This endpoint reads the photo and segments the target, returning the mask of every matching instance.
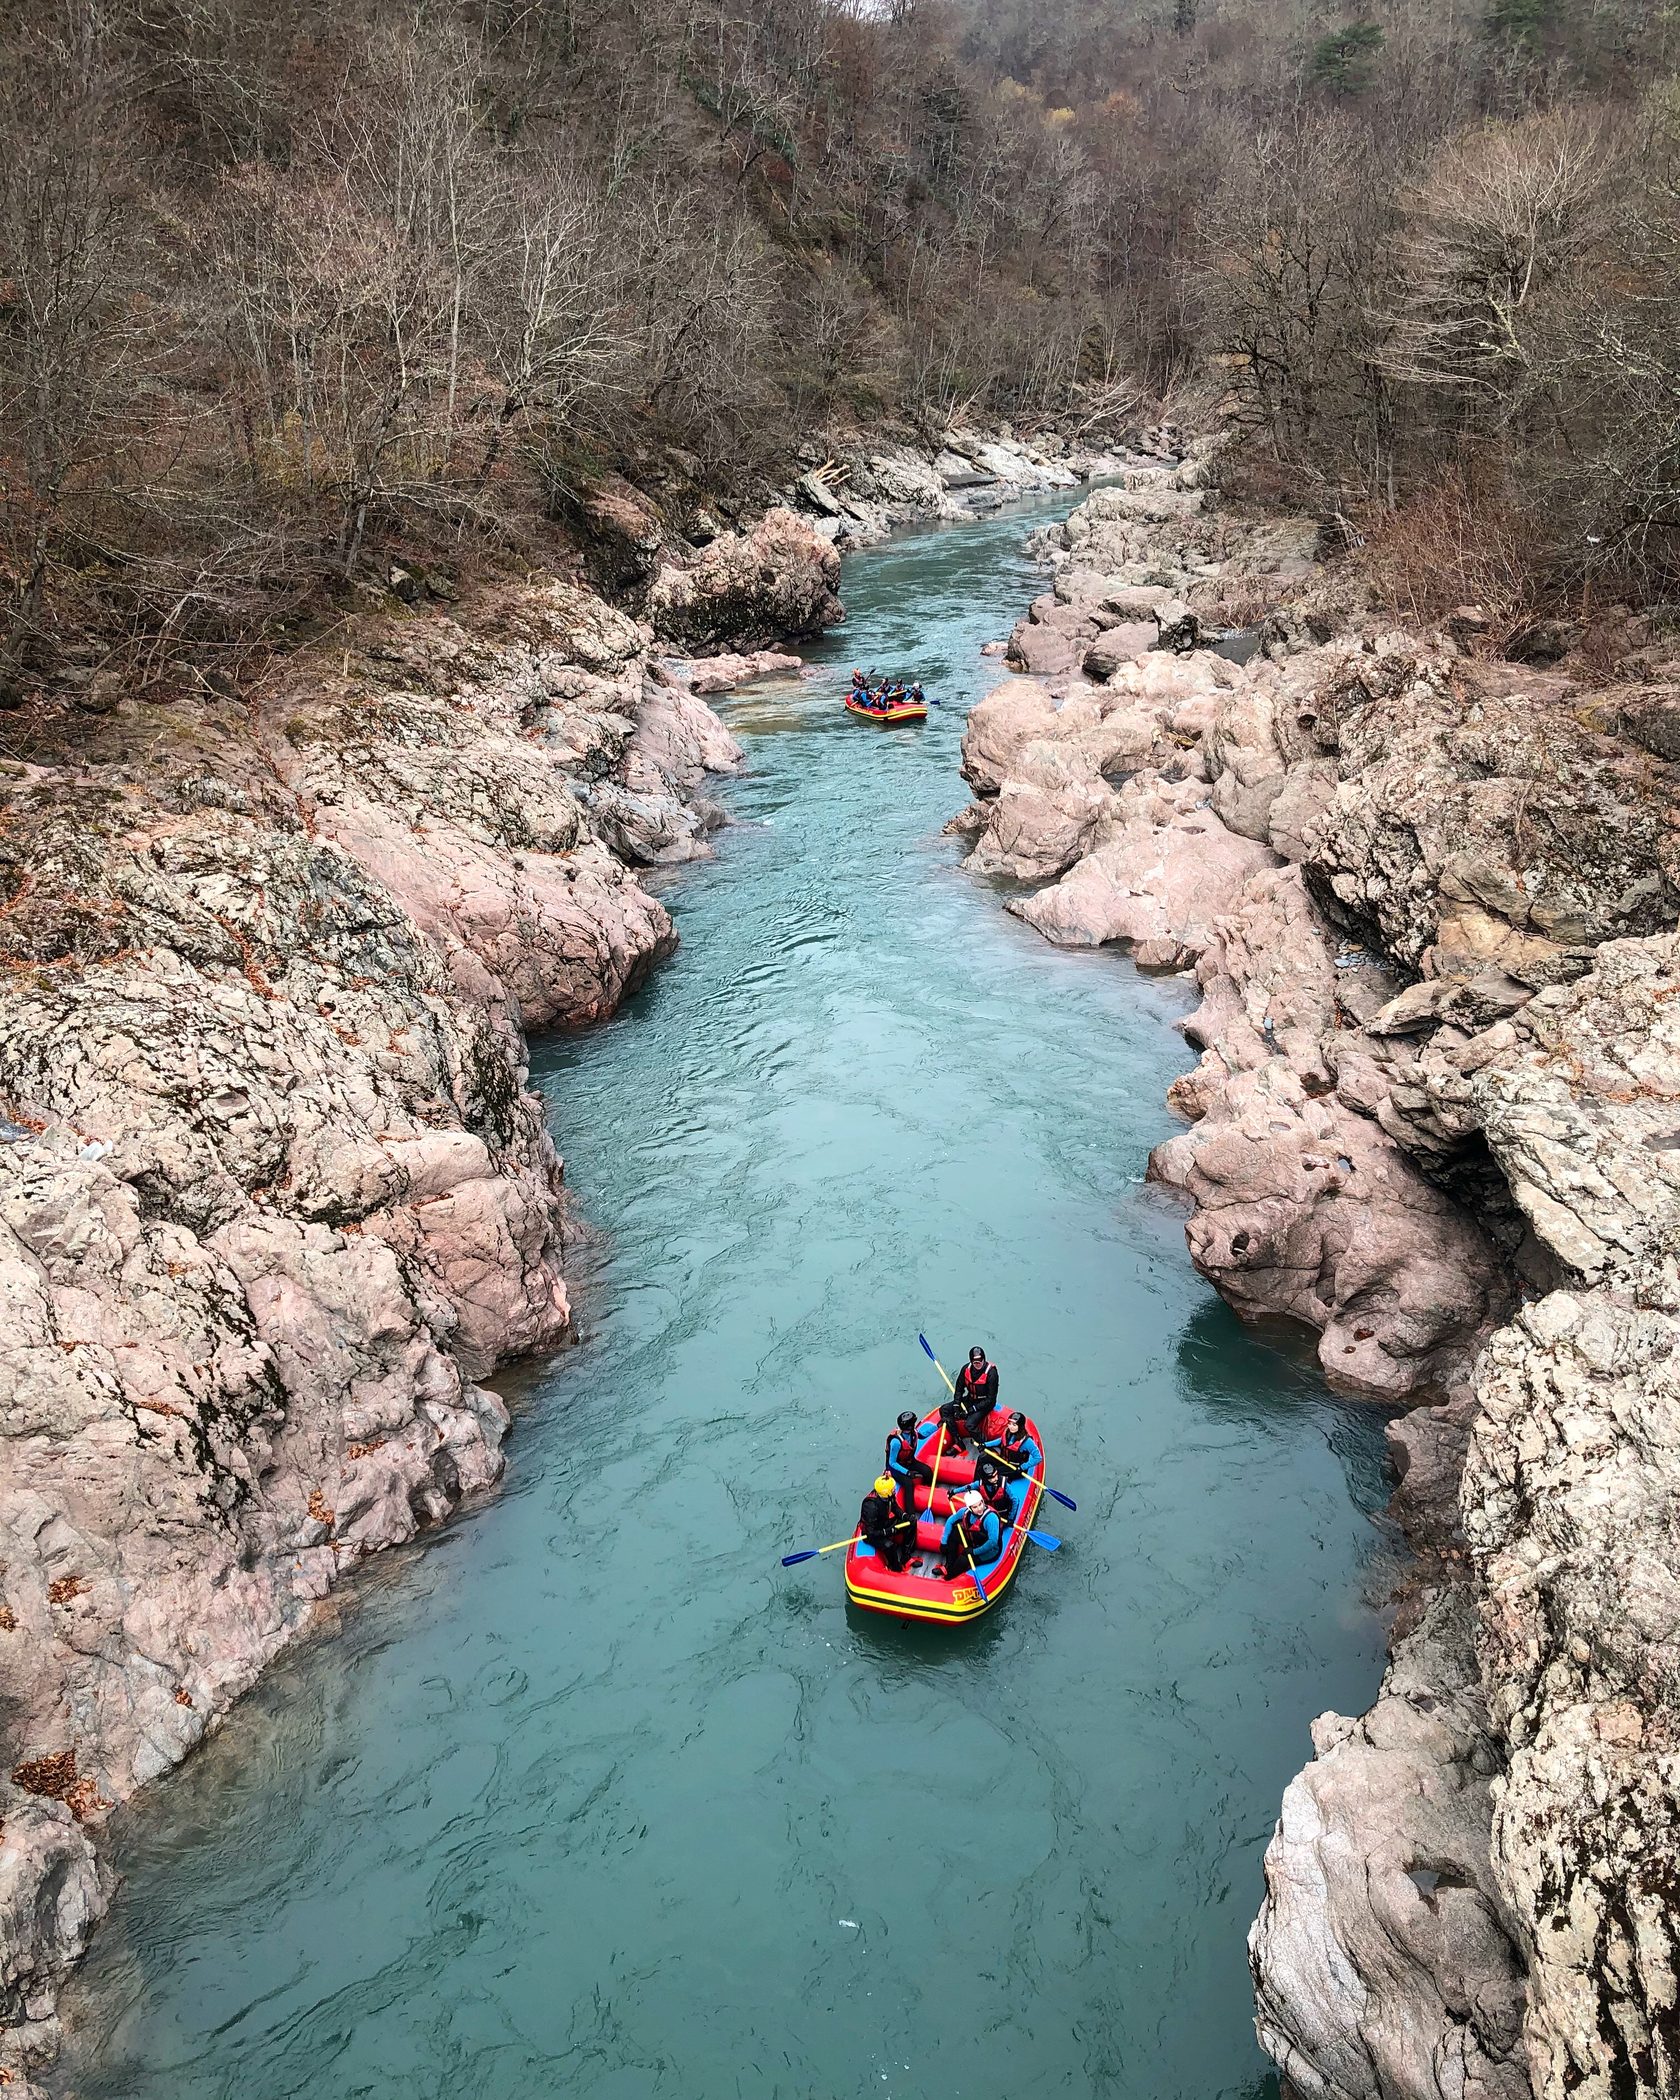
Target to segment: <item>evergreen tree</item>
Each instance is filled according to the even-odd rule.
[[[1371,67],[1385,41],[1384,33],[1379,25],[1366,19],[1347,23],[1325,36],[1313,48],[1308,67],[1309,82],[1341,97],[1362,94],[1371,84]],[[1495,0],[1495,6],[1544,4],[1544,0]]]
[[[1513,46],[1532,50],[1540,45],[1557,15],[1557,0],[1492,0],[1485,24],[1485,32],[1490,38]]]

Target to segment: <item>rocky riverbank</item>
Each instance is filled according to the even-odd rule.
[[[741,762],[734,739],[657,652],[667,644],[816,631],[839,616],[834,549],[784,510],[688,559],[665,557],[649,598],[657,632],[578,585],[540,580],[481,594],[469,607],[403,606],[349,622],[327,646],[279,661],[252,689],[148,708],[126,698],[77,724],[46,722],[58,760],[0,764],[0,1662],[8,1755],[0,1789],[0,2083],[18,2084],[56,2049],[55,1989],[110,1894],[96,1834],[116,1804],[188,1753],[362,1557],[412,1537],[497,1479],[508,1413],[482,1379],[502,1360],[567,1339],[567,1226],[561,1164],[526,1078],[525,1031],[601,1020],[676,943],[670,919],[640,873],[702,854],[721,815],[704,783]]]
[[[1680,2089],[1680,1991],[1674,1905],[1680,1777],[1680,1532],[1680,1018],[1680,695],[1657,650],[1631,650],[1610,677],[1489,661],[1472,654],[1473,615],[1453,635],[1394,633],[1318,563],[1311,526],[1245,519],[1218,506],[1212,446],[1172,466],[1135,467],[1052,534],[1053,583],[1009,641],[1015,678],[973,711],[964,746],[972,868],[1018,885],[1008,906],[1054,942],[1123,945],[1145,966],[1194,972],[1202,1000],[1185,1029],[1202,1058],[1171,1094],[1189,1128],[1156,1149],[1151,1174],[1189,1198],[1191,1258],[1239,1310],[1306,1321],[1333,1384],[1395,1406],[1396,1506],[1421,1555],[1377,1703],[1363,1718],[1319,1717],[1312,1762],[1286,1794],[1251,1943],[1261,2040],[1297,2092],[1329,2100],[1628,2094]]]
[[[749,526],[730,505],[726,524],[702,488],[700,461],[671,459],[640,488],[614,474],[585,485],[575,495],[573,515],[587,576],[614,602],[651,617],[673,644],[703,653],[754,647],[812,631],[812,571],[782,566],[777,551],[786,532],[815,534],[841,553],[868,545],[909,524],[980,517],[1024,496],[1073,488],[1120,473],[1142,460],[1171,458],[1173,433],[1158,426],[1135,433],[1124,448],[1106,439],[1044,430],[1029,439],[1003,429],[832,435],[794,447],[798,471],[779,492],[776,507]]]
[[[1138,433],[1124,447],[1045,430],[1026,440],[1006,429],[985,432],[953,427],[935,444],[888,441],[849,444],[830,454],[815,446],[805,447],[806,470],[786,493],[788,502],[806,514],[812,526],[844,551],[871,544],[900,526],[942,519],[957,521],[983,516],[1025,496],[1075,487],[1121,473],[1143,460],[1173,457],[1173,433],[1157,426]]]

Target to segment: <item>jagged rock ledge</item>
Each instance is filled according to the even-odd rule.
[[[921,444],[883,440],[847,445],[828,456],[817,446],[806,447],[807,469],[787,492],[787,500],[806,515],[812,526],[844,551],[873,543],[901,525],[917,522],[973,519],[1027,495],[1066,490],[1119,473],[1145,460],[1174,458],[1178,433],[1169,426],[1157,425],[1134,431],[1126,445],[1046,430],[1024,439],[1007,428],[977,431],[958,425]]]
[[[1673,1892],[1680,1883],[1680,1274],[1679,687],[1647,657],[1616,683],[1471,659],[1449,636],[1392,634],[1315,570],[1312,528],[1221,512],[1211,443],[1173,469],[1143,468],[1092,497],[1052,539],[1054,581],[1008,644],[1018,678],[975,708],[964,745],[972,868],[1022,885],[1009,907],[1055,942],[1124,944],[1145,966],[1194,971],[1203,999],[1185,1031],[1203,1056],[1171,1094],[1190,1128],[1156,1148],[1151,1173],[1189,1196],[1192,1259],[1236,1307],[1310,1323],[1332,1383],[1408,1408],[1392,1425],[1400,1514],[1422,1555],[1376,1705],[1360,1720],[1323,1715],[1266,1857],[1266,1901],[1251,1938],[1260,2038],[1295,2090],[1316,2100],[1491,2100],[1680,2090],[1680,1962]]]
[[[0,765],[0,1676],[8,1752],[0,1785],[0,2082],[15,2086],[56,2051],[55,1991],[111,1892],[95,1836],[115,1805],[189,1752],[362,1556],[409,1538],[497,1479],[507,1412],[480,1380],[504,1358],[561,1343],[569,1331],[562,1170],[526,1072],[525,1030],[602,1019],[676,943],[670,918],[637,873],[702,855],[721,813],[703,786],[741,758],[718,718],[657,657],[655,633],[578,586],[537,582],[488,594],[455,616],[394,610],[275,668],[251,694],[158,712],[125,700],[71,763]],[[667,642],[818,629],[839,615],[835,550],[785,510],[660,576]]]

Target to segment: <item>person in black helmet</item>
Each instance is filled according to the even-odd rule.
[[[957,1377],[953,1398],[962,1410],[967,1422],[967,1437],[977,1443],[985,1437],[990,1414],[998,1402],[999,1380],[997,1368],[988,1361],[984,1348],[975,1344],[969,1351],[968,1360]]]
[[[1001,1435],[987,1439],[987,1450],[994,1455],[1011,1480],[1021,1479],[1033,1473],[1040,1464],[1041,1455],[1038,1445],[1029,1432],[1026,1417],[1019,1409],[1009,1415]]]
[[[996,1514],[1007,1529],[1015,1520],[1016,1505],[1011,1493],[1011,1482],[996,1459],[988,1453],[980,1458],[976,1471],[975,1484],[986,1507]]]
[[[931,1487],[933,1476],[931,1464],[916,1455],[921,1434],[917,1416],[910,1409],[899,1413],[895,1430],[886,1439],[885,1468],[897,1485],[900,1496],[907,1508],[914,1509],[914,1492],[917,1482]]]

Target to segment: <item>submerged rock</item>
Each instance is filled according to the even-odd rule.
[[[700,660],[687,668],[687,684],[693,693],[707,696],[729,692],[759,679],[794,675],[801,669],[802,661],[797,655],[766,649],[743,654],[726,652]]]

